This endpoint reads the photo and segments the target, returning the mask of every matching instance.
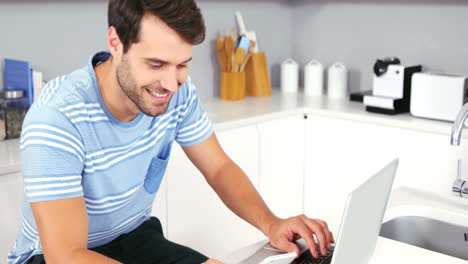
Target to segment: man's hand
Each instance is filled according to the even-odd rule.
[[[330,249],[330,243],[335,243],[333,235],[324,221],[317,219],[311,219],[303,215],[298,216],[285,219],[278,219],[270,225],[267,235],[270,239],[270,243],[276,248],[290,252],[296,252],[297,256],[300,256],[300,251],[297,245],[292,242],[300,238],[304,238],[308,245],[313,257],[318,258],[319,255],[316,243],[313,236],[316,235],[320,249],[321,255],[326,255],[327,249]]]

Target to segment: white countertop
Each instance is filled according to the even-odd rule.
[[[431,120],[413,117],[408,113],[391,116],[387,115],[366,112],[363,104],[346,100],[330,100],[326,97],[308,97],[301,94],[283,94],[274,90],[273,96],[264,97],[247,97],[246,99],[238,101],[225,101],[218,98],[208,98],[202,99],[202,103],[209,117],[212,121],[217,131],[250,124],[256,123],[260,121],[300,113],[306,113],[316,115],[357,121],[404,128],[446,135],[450,135],[451,131],[451,123],[442,121]],[[0,141],[0,175],[21,170],[18,150],[19,140],[12,140]],[[464,133],[463,138],[468,138],[468,133]]]
[[[297,113],[305,113],[322,116],[344,119],[403,128],[433,133],[441,134],[449,136],[451,133],[452,122],[448,122],[414,117],[408,113],[393,115],[387,115],[367,112],[364,105],[359,102],[352,102],[347,99],[341,100],[332,100],[325,97],[312,97],[301,94],[284,94],[276,91],[272,96],[266,97],[247,97],[246,99],[238,101],[224,101],[216,98],[201,101],[210,118],[218,129],[228,128],[232,126],[238,126],[240,120],[245,124],[254,123],[259,121],[292,114]],[[463,138],[468,138],[468,133],[462,134]]]
[[[460,225],[460,221],[456,219],[458,214],[463,220],[465,225],[468,225],[468,216],[464,215],[468,206],[466,200],[458,197],[441,197],[428,193],[405,187],[401,187],[393,191],[390,198],[384,222],[397,216],[404,216],[408,215],[423,216],[422,211],[425,208],[434,208],[442,212],[436,219]],[[435,252],[379,236],[377,241],[375,250],[369,264],[414,264],[418,263],[431,264],[468,264],[468,261]],[[261,241],[236,251],[221,260],[227,263],[238,263],[254,252],[267,242]],[[341,219],[341,215],[327,217],[332,220],[327,222],[332,232],[336,235]],[[450,212],[454,214],[447,215],[446,212]]]

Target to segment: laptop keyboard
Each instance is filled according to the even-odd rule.
[[[327,264],[331,263],[333,253],[333,249],[328,251],[326,256],[321,256],[320,253],[318,258],[314,258],[311,254],[310,250],[309,249],[305,251],[292,263],[299,264]]]

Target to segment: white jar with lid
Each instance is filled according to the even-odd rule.
[[[304,94],[307,96],[323,96],[323,75],[324,70],[322,64],[317,60],[312,60],[304,66]]]
[[[333,99],[343,99],[347,97],[348,93],[348,72],[346,67],[342,62],[337,62],[329,67],[328,72],[328,98]]]
[[[281,67],[281,91],[285,93],[297,93],[299,84],[298,82],[299,80],[299,68],[298,63],[291,58],[289,58],[282,62]]]

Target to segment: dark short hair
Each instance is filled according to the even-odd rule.
[[[194,0],[109,0],[108,11],[108,27],[114,26],[121,41],[123,43],[124,53],[127,52],[131,44],[139,41],[140,24],[143,16],[148,13],[156,16],[179,34],[184,40],[193,45],[201,44],[205,38],[205,32],[206,30],[201,12]]]

